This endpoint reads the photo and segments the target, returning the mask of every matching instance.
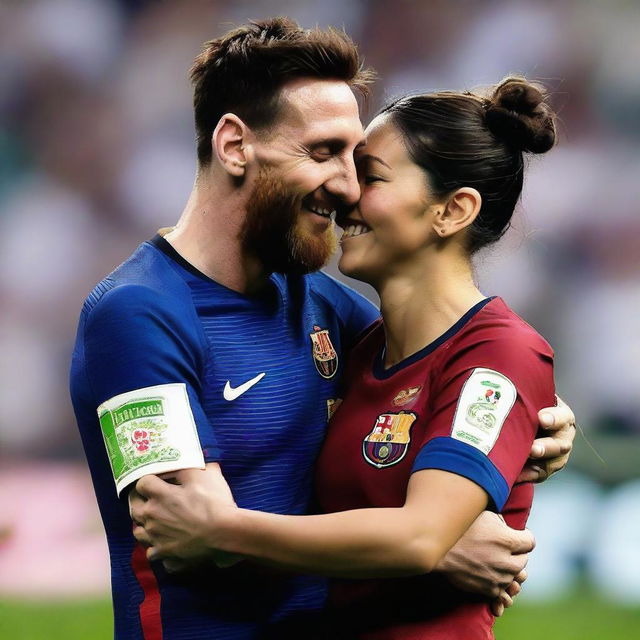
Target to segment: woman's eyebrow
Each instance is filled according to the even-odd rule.
[[[379,157],[371,154],[361,154],[363,155],[358,154],[357,162],[360,163],[366,160],[372,160],[378,162],[387,168],[391,170],[391,166],[389,165],[383,160]]]

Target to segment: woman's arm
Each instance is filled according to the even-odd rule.
[[[150,545],[150,558],[176,557],[187,559],[222,550],[283,568],[337,577],[384,577],[422,574],[433,570],[439,561],[487,506],[488,495],[480,486],[462,476],[434,469],[418,471],[411,476],[405,506],[397,508],[373,508],[310,516],[287,516],[235,508],[218,467],[214,463],[206,471],[184,470],[175,475],[179,485],[169,484],[151,475],[139,480],[137,489],[142,498],[132,500],[132,517],[145,527],[137,527],[134,533],[138,539]]]

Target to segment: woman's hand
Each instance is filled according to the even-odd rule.
[[[216,552],[224,533],[224,524],[237,510],[230,490],[217,463],[209,463],[205,470],[187,469],[165,475],[165,479],[151,475],[142,477],[129,494],[130,515],[136,525],[133,533],[138,541],[148,547],[147,556],[150,560],[172,558],[166,565],[169,570],[181,565],[174,560],[191,562],[203,558],[213,559],[220,566],[229,566],[238,560],[240,556]]]

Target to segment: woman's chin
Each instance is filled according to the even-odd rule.
[[[338,268],[341,273],[346,276],[363,282],[371,284],[371,279],[367,273],[367,270],[361,265],[357,264],[354,260],[350,260],[349,257],[343,254],[338,261]]]

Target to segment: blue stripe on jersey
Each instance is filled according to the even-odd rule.
[[[500,512],[503,508],[509,494],[509,488],[505,479],[490,459],[484,454],[473,446],[449,437],[442,436],[429,441],[420,451],[417,456],[412,469],[412,473],[424,469],[438,469],[451,472],[469,479],[476,483],[486,491],[491,499],[493,510]]]

